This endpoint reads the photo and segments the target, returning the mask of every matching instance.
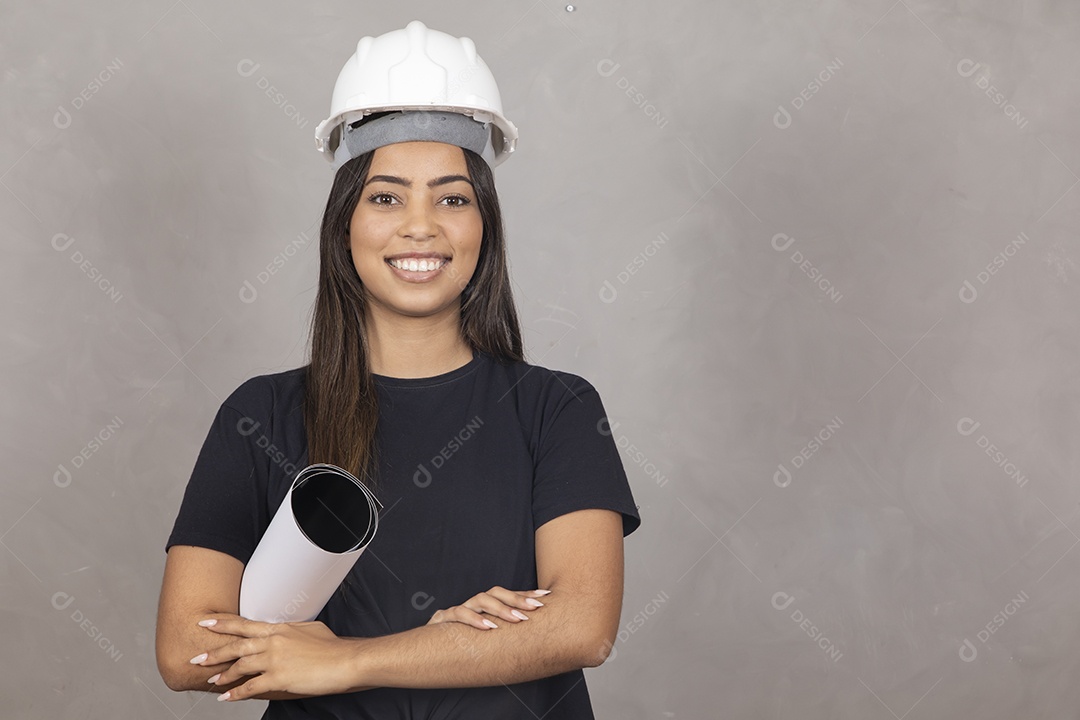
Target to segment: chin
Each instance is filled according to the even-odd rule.
[[[458,300],[460,295],[447,300],[419,302],[414,298],[412,302],[407,301],[390,303],[384,303],[385,307],[390,311],[397,314],[410,317],[427,317],[444,313],[459,306]]]

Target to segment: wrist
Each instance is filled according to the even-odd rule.
[[[373,665],[370,650],[371,641],[367,637],[342,638],[349,642],[348,663],[351,688],[347,692],[355,692],[372,689],[379,686],[373,682]]]

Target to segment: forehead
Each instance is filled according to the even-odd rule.
[[[376,149],[373,156],[369,174],[391,174],[408,177],[419,176],[435,176],[453,173],[469,176],[463,150],[457,146],[434,141],[411,141],[387,145]]]

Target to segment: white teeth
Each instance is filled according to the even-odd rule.
[[[390,264],[396,268],[414,272],[423,272],[432,271],[440,268],[446,261],[442,259],[430,258],[426,258],[418,260],[413,258],[411,259],[402,258],[400,259],[390,259]]]

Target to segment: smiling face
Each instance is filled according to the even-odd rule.
[[[483,222],[461,147],[437,142],[417,141],[391,144],[376,149],[358,203],[350,221],[349,240],[353,263],[363,284],[371,311],[417,317],[459,312],[461,294],[476,269],[483,235]]]

